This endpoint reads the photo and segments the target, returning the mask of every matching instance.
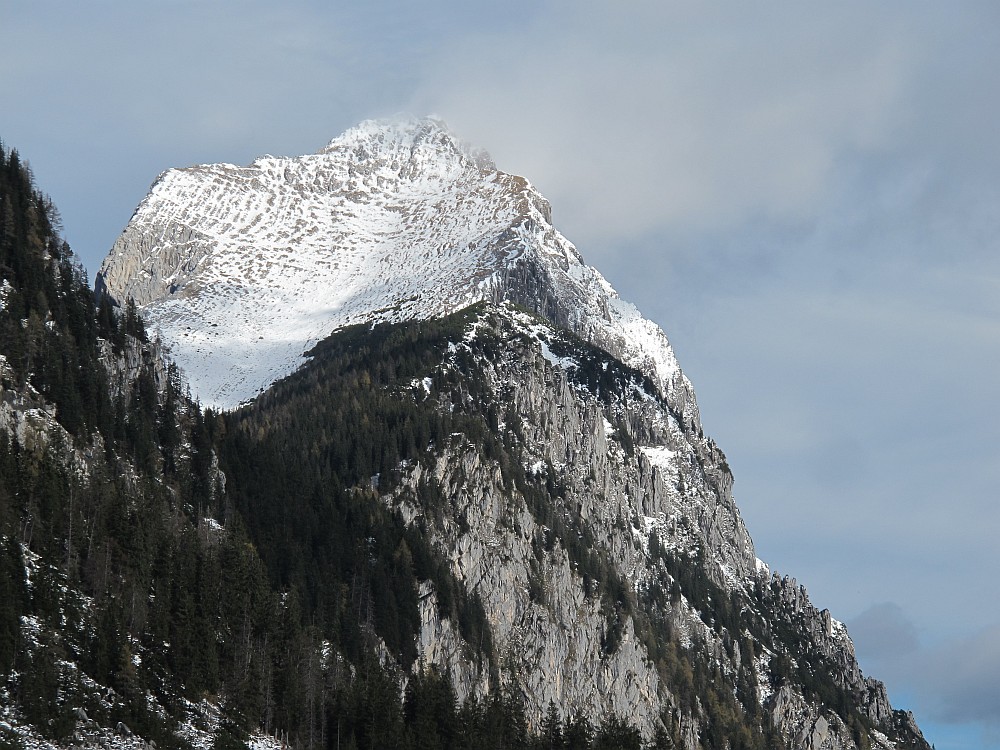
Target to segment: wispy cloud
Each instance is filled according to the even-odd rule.
[[[920,52],[888,11],[872,12],[859,24],[856,9],[825,5],[726,7],[673,3],[626,2],[612,6],[596,3],[558,3],[515,36],[486,34],[471,36],[443,57],[425,81],[419,101],[446,114],[468,136],[490,145],[502,166],[529,174],[572,215],[564,217],[583,236],[594,239],[684,227],[695,230],[736,224],[756,216],[792,222],[813,217],[829,191],[846,154],[886,150],[917,114],[901,105],[913,83]]]

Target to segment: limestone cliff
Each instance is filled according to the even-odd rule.
[[[811,605],[803,587],[760,564],[730,492],[732,480],[723,453],[665,399],[647,376],[541,319],[507,305],[486,309],[419,389],[443,409],[479,411],[486,405],[499,416],[495,427],[519,462],[515,468],[487,458],[460,434],[428,464],[416,464],[384,499],[429,534],[459,580],[481,598],[493,633],[493,655],[462,641],[452,623],[438,615],[433,587],[421,590],[421,656],[426,663],[437,663],[453,676],[461,698],[513,683],[528,699],[533,721],[539,722],[551,701],[563,715],[615,712],[636,721],[648,737],[668,726],[677,740],[693,750],[714,721],[695,685],[678,678],[678,669],[709,670],[731,686],[745,720],[773,727],[790,747],[830,748],[895,747],[922,740],[912,721],[890,707],[882,684],[861,674],[845,627]],[[443,503],[432,510],[419,498],[428,484],[436,489]],[[582,561],[576,540],[585,538],[590,562]],[[462,386],[437,387],[457,371]],[[801,675],[822,670],[821,676],[805,685]],[[485,394],[470,383],[486,384]],[[490,658],[500,667],[491,675]]]

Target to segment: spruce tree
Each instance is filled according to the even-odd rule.
[[[13,667],[20,643],[20,619],[27,597],[24,566],[19,543],[9,534],[0,541],[0,677],[7,675]]]

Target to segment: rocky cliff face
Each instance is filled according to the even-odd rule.
[[[847,631],[826,612],[817,611],[796,581],[774,575],[756,558],[753,545],[730,494],[731,478],[723,454],[675,409],[640,372],[539,319],[507,306],[486,311],[422,387],[447,410],[471,408],[453,393],[433,385],[453,367],[489,386],[489,393],[467,398],[492,404],[503,417],[496,426],[519,459],[518,472],[483,457],[478,447],[460,438],[439,453],[432,467],[414,466],[400,486],[384,498],[414,524],[424,524],[459,580],[480,596],[490,621],[500,671],[492,678],[476,645],[465,643],[437,613],[432,588],[422,590],[420,651],[425,662],[439,664],[454,676],[461,698],[512,683],[528,697],[536,723],[551,701],[563,715],[616,712],[637,722],[648,737],[666,722],[684,747],[696,748],[712,719],[685,691],[694,687],[676,678],[676,663],[704,662],[694,669],[714,669],[736,692],[746,717],[762,716],[792,748],[896,747],[896,742],[920,741],[918,731],[902,730],[879,682],[861,676]],[[818,687],[799,683],[797,667],[823,667],[824,695],[840,695],[844,703],[837,707],[818,700]],[[583,568],[573,539],[587,538],[588,551],[605,564],[593,578]],[[416,499],[426,483],[439,489],[447,504],[433,514]],[[736,612],[713,611],[712,597],[729,597]],[[669,638],[679,643],[678,653],[665,657],[660,649]],[[704,575],[712,593],[698,592],[697,575]],[[663,600],[652,593],[670,591]]]
[[[651,735],[664,700],[670,698],[631,620],[625,618],[617,647],[608,648],[608,605],[583,578],[558,533],[544,524],[542,514],[503,476],[499,464],[482,459],[476,446],[463,441],[442,454],[431,472],[415,469],[391,501],[399,503],[413,520],[422,512],[411,500],[422,481],[440,486],[462,518],[442,513],[433,529],[436,543],[447,551],[459,579],[483,598],[506,679],[513,679],[530,698],[536,722],[551,700],[565,716],[578,711],[596,717],[609,710],[632,717]],[[640,377],[632,383],[634,394],[612,394],[607,404],[570,376],[580,366],[575,359],[551,354],[561,335],[531,317],[507,308],[504,314],[486,316],[465,342],[458,343],[485,365],[481,375],[492,389],[488,397],[509,415],[499,429],[523,435],[519,456],[529,482],[559,484],[562,496],[550,512],[580,520],[577,533],[585,532],[633,591],[651,574],[647,549],[649,533],[661,534],[665,543],[691,548],[691,539],[680,540],[676,525],[683,516],[696,524],[707,519],[700,511],[708,484],[700,484],[683,497],[676,487],[677,465],[692,458],[682,430],[653,390],[643,391]],[[730,501],[725,509],[712,497],[713,517],[706,535],[736,568],[753,570],[753,547]],[[638,448],[628,460],[610,419],[654,444]],[[499,337],[506,355],[499,362],[480,359],[482,341]],[[429,648],[426,654],[457,674],[462,674],[461,662]],[[682,602],[678,604],[677,620],[685,628],[702,629]],[[463,693],[475,692],[479,679],[459,683]],[[424,630],[439,628],[433,617]],[[442,366],[460,367],[454,360]]]

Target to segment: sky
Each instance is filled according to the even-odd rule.
[[[762,559],[806,586],[814,603],[848,624],[864,671],[886,681],[895,706],[911,709],[936,748],[1000,748],[1000,502],[1000,380],[1000,5],[990,2],[660,2],[565,0],[465,2],[186,0],[68,2],[0,0],[0,140],[18,149],[62,214],[65,235],[92,275],[157,175],[167,168],[209,162],[249,163],[257,156],[310,154],[362,119],[405,113],[441,116],[459,136],[490,151],[501,170],[526,175],[552,202],[555,224],[624,296],[664,328],[698,394],[705,430],[725,450],[735,475],[734,493]]]

